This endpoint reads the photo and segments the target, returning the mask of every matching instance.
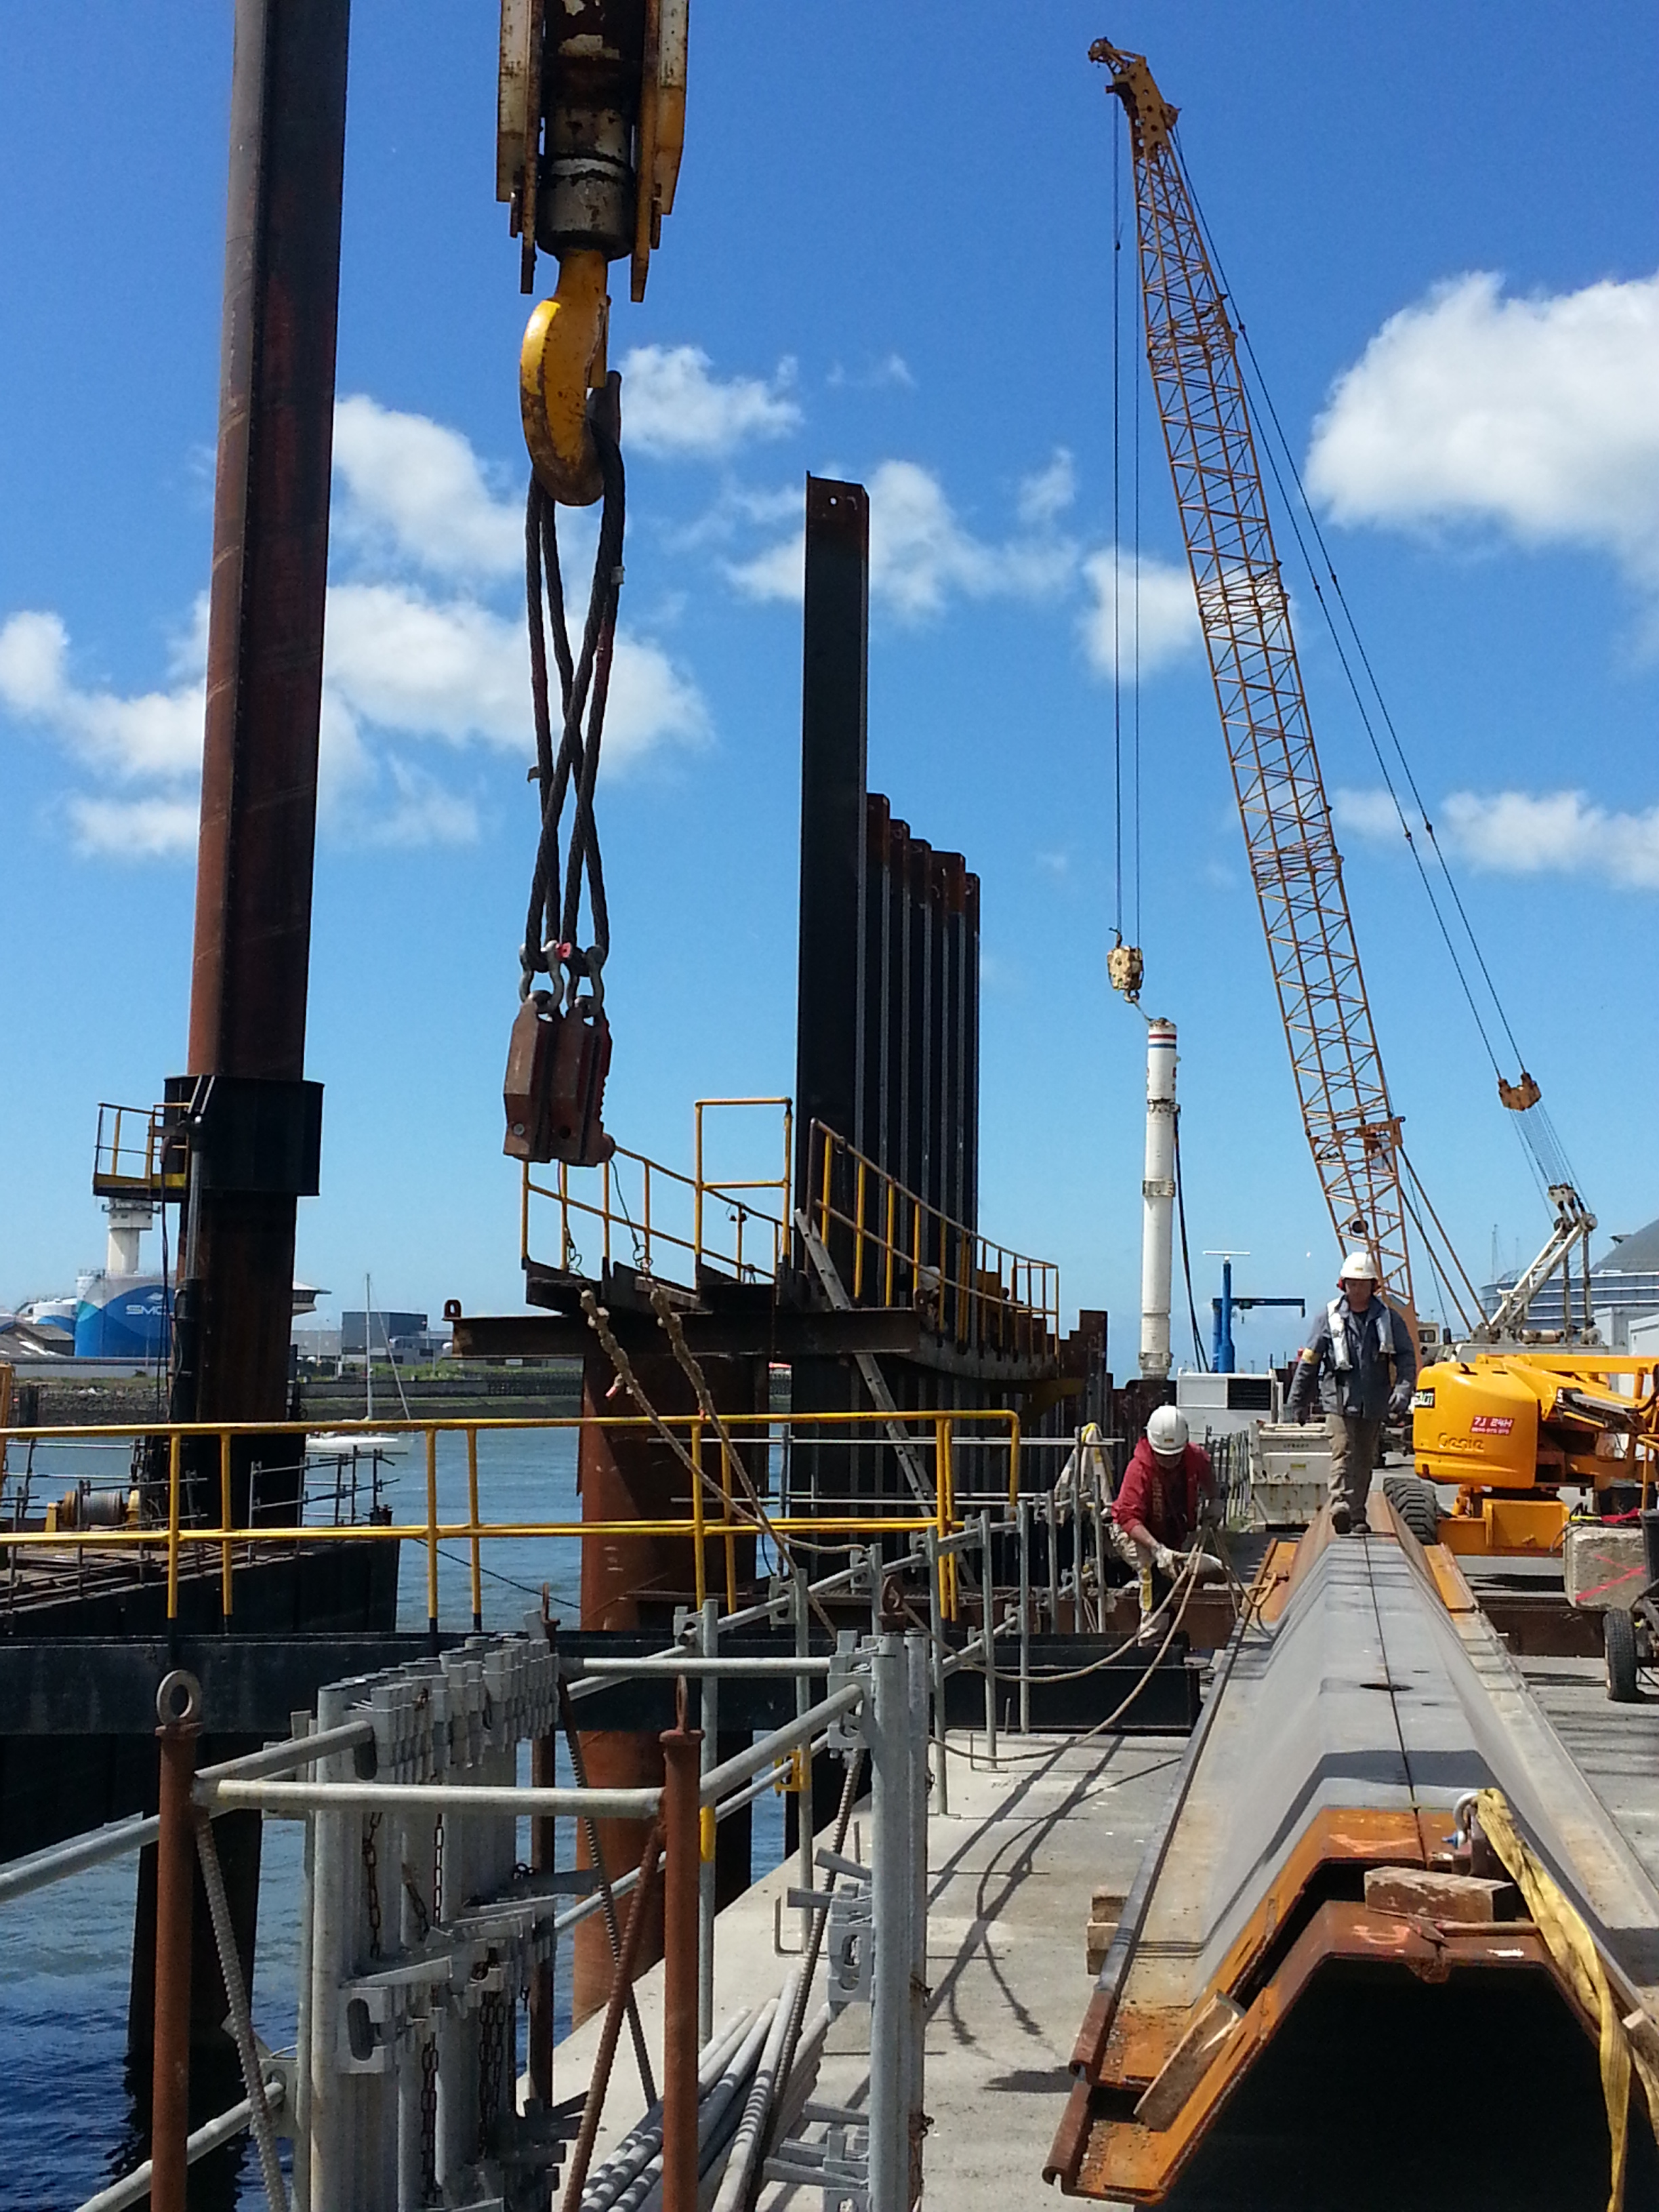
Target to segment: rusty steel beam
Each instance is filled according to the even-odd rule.
[[[321,1099],[304,1078],[343,168],[349,0],[237,0],[203,784],[188,1054],[192,1140],[179,1322],[182,1411],[206,1419],[281,1418],[286,1410],[296,1196],[314,1188]],[[235,1504],[246,1515],[249,1461],[235,1469]],[[272,1492],[267,1502],[286,1519],[286,1501]]]
[[[1659,2051],[1659,1893],[1552,1729],[1448,1554],[1420,1547],[1376,1497],[1370,1540],[1333,1540],[1322,1515],[1291,1563],[1266,1559],[1253,1607],[1225,1652],[1161,1829],[1150,1844],[1073,2053],[1073,2087],[1045,2172],[1069,2193],[1139,2203],[1211,2203],[1218,2164],[1255,2139],[1251,2083],[1297,2007],[1332,2002],[1357,2041],[1407,1987],[1485,1990],[1497,2006],[1534,2002],[1541,1976],[1592,2041],[1599,2031],[1578,1978],[1498,1863],[1455,1828],[1454,1808],[1467,1791],[1500,1791],[1520,1833],[1585,1930],[1627,2034]],[[1455,2100],[1436,2119],[1437,2148],[1453,2173],[1478,2154],[1490,2116],[1471,2100],[1467,2137],[1454,2132]],[[1323,2174],[1332,2201],[1358,2201],[1339,2171]],[[1367,2203],[1376,2200],[1374,2172],[1354,2182]],[[1316,2103],[1334,2081],[1309,2087]]]

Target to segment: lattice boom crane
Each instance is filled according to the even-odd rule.
[[[1171,133],[1177,111],[1162,97],[1145,58],[1098,40],[1090,58],[1108,66],[1130,124],[1147,357],[1305,1130],[1339,1241],[1367,1243],[1397,1304],[1416,1316],[1401,1165],[1401,1121],[1391,1103],[1366,993],[1270,522],[1234,332]]]

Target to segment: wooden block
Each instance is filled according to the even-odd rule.
[[[1174,2122],[1229,2038],[1245,2017],[1243,2008],[1224,1993],[1217,1992],[1201,2007],[1165,2065],[1134,2108],[1134,2119],[1150,2130],[1165,2130]]]
[[[1116,1919],[1104,1920],[1091,1918],[1087,1924],[1085,1934],[1086,1969],[1091,1975],[1098,1975],[1103,1965],[1107,1951],[1116,1931],[1118,1923]]]
[[[1510,1881],[1411,1867],[1387,1867],[1367,1869],[1364,1879],[1364,1903],[1369,1909],[1402,1915],[1416,1915],[1446,1923],[1489,1923],[1502,1917],[1516,1905],[1518,1893]]]
[[[1092,1893],[1090,1917],[1092,1921],[1115,1920],[1121,1918],[1127,1894],[1121,1889],[1107,1887],[1097,1887]]]

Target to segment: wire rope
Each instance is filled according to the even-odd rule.
[[[1116,940],[1121,944],[1124,908],[1122,734],[1122,695],[1121,635],[1121,137],[1115,130],[1112,140],[1112,221],[1113,240],[1111,301],[1112,458],[1112,618],[1113,752],[1115,885],[1114,922]]]
[[[1243,361],[1271,435],[1261,441],[1263,453],[1366,736],[1478,1034],[1500,1084],[1504,1072],[1414,833],[1355,669],[1357,657],[1437,867],[1504,1038],[1523,1071],[1525,1062],[1506,1010],[1422,796],[1407,755],[1340,580],[1245,323],[1234,316]],[[1542,1191],[1549,1183],[1575,1181],[1559,1135],[1540,1106],[1516,1112],[1516,1133]],[[1224,296],[1232,297],[1214,235],[1177,146],[1172,149]],[[1354,647],[1351,656],[1301,526],[1304,514]],[[1279,466],[1280,452],[1297,496],[1292,500]]]

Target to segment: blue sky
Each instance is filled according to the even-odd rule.
[[[603,789],[617,1040],[609,1120],[624,1143],[689,1163],[691,1098],[791,1082],[799,616],[790,592],[804,471],[859,476],[872,487],[872,782],[984,879],[983,1226],[1060,1261],[1071,1306],[1106,1303],[1120,1370],[1133,1345],[1144,1030],[1106,988],[1111,879],[1111,169],[1119,136],[1091,39],[1108,30],[1149,53],[1276,403],[1534,1073],[1604,1229],[1659,1213],[1646,1110],[1659,1066],[1646,1014],[1659,846],[1659,165],[1650,124],[1659,25],[1632,3],[1595,9],[1150,4],[1110,16],[1061,0],[1006,9],[704,0],[695,13],[688,155],[646,304],[618,302],[630,466],[625,653]],[[210,540],[230,12],[227,7],[87,4],[18,13],[0,88],[0,864],[7,920],[0,1303],[67,1286],[102,1251],[88,1195],[100,1097],[147,1100],[182,1060],[191,911],[199,631]],[[494,8],[359,1],[353,24],[325,786],[317,872],[309,1066],[327,1085],[324,1195],[302,1207],[299,1267],[396,1304],[504,1310],[518,1301],[516,1182],[499,1153],[502,1065],[533,832],[513,513],[523,476],[515,355],[527,303],[493,193]],[[1320,1293],[1331,1247],[1305,1150],[1203,666],[1178,590],[1180,544],[1150,409],[1142,408],[1143,857],[1148,1006],[1182,1032],[1183,1145],[1194,1253],[1245,1248],[1239,1286]],[[1542,1238],[1542,1211],[1396,835],[1376,835],[1378,779],[1304,582],[1299,637],[1395,1104],[1436,1202],[1475,1273]],[[1241,1353],[1278,1350],[1290,1324],[1242,1326]]]

